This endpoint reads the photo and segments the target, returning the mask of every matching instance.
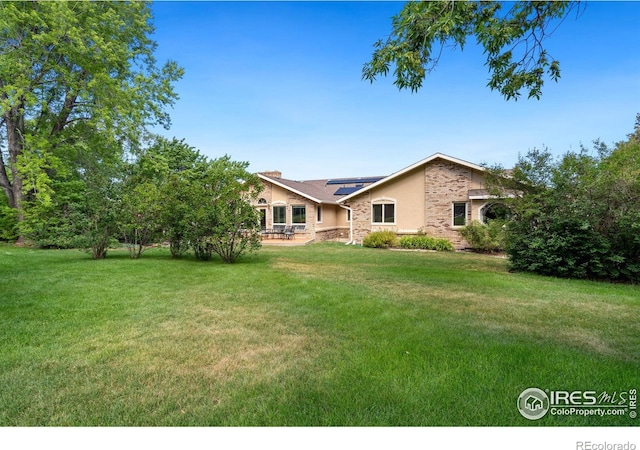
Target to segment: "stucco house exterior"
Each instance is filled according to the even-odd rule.
[[[281,173],[277,171],[257,173],[258,177],[263,181],[264,189],[254,205],[261,214],[261,225],[263,229],[270,230],[289,227],[293,229],[297,237],[302,237],[312,241],[337,240],[350,241],[351,220],[349,208],[339,204],[338,201],[347,194],[380,180],[385,177],[349,178],[310,180],[300,181],[283,178]]]
[[[359,244],[371,231],[390,230],[399,235],[409,235],[423,232],[431,236],[447,238],[459,249],[468,246],[458,231],[474,219],[483,221],[494,200],[484,188],[485,167],[440,153],[436,153],[390,175],[382,177],[352,178],[300,181],[287,180],[278,172],[264,172],[257,175],[264,181],[265,189],[255,206],[262,212],[263,228],[270,229],[277,226],[288,226],[316,241],[339,239]]]

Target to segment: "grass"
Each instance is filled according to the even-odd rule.
[[[561,417],[549,415],[538,421],[525,420],[516,409],[517,396],[525,389],[621,391],[640,387],[640,288],[635,286],[576,281],[508,273],[506,260],[480,255],[388,251],[327,244],[290,248],[265,248],[233,265],[171,259],[164,248],[146,252],[140,260],[130,260],[126,253],[112,252],[105,261],[94,261],[79,251],[46,251],[0,246],[0,425],[7,426],[265,426],[274,426],[589,425],[636,425],[629,417]]]

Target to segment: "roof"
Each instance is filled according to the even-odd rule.
[[[350,184],[359,184],[361,185],[365,183],[373,183],[378,181],[384,178],[386,178],[382,176],[377,177],[365,177],[347,178],[343,178],[331,179],[327,180],[327,184],[332,185],[341,184],[339,185]]]
[[[257,173],[260,178],[317,203],[334,204],[341,203],[361,193],[389,182],[411,171],[436,159],[441,159],[479,171],[487,170],[482,166],[440,153],[436,153],[416,163],[388,176],[339,178],[297,181],[280,177],[280,172],[276,171]],[[487,195],[484,191],[476,195]]]
[[[428,157],[394,173],[357,191],[347,195],[339,199],[338,202],[341,203],[369,190],[387,183],[407,173],[432,161],[436,159],[441,159],[479,171],[485,171],[486,169],[482,166],[440,153],[436,153]]]
[[[311,180],[297,181],[274,176],[263,173],[257,173],[260,178],[317,203],[334,204],[343,196],[357,191],[365,187],[365,183],[370,183],[386,178],[381,176],[375,177],[351,178],[342,178]]]

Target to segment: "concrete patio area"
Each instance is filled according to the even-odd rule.
[[[314,241],[315,240],[304,234],[298,234],[300,235],[295,235],[289,239],[277,237],[263,237],[261,241],[262,245],[283,246],[298,246],[305,245]]]

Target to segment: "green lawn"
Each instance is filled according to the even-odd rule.
[[[517,398],[524,389],[623,391],[640,387],[640,287],[549,278],[509,273],[506,260],[487,256],[375,250],[334,244],[320,244],[291,248],[265,248],[233,265],[170,259],[167,249],[149,251],[138,260],[130,260],[125,252],[112,252],[104,261],[94,261],[80,251],[44,251],[0,245],[0,426],[62,425],[95,426],[347,425],[351,426],[510,425],[639,425],[640,419],[625,417],[560,417],[549,414],[537,421],[525,420],[516,409]]]

